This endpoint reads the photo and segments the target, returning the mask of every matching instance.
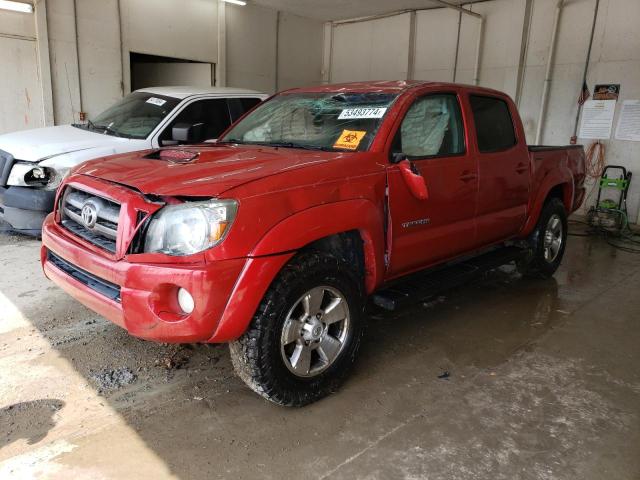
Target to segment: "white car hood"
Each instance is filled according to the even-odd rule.
[[[17,160],[36,162],[60,155],[83,150],[95,149],[105,147],[112,147],[122,143],[128,143],[128,139],[93,132],[67,125],[58,126],[27,130],[0,135],[0,149],[10,154]]]

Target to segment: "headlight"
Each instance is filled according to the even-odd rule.
[[[151,253],[156,252],[177,256],[182,256],[197,253],[210,248],[221,242],[224,238],[236,216],[237,204],[236,200],[212,200],[204,202],[188,202],[183,204],[166,206],[154,214],[148,227],[144,244],[144,253]]]
[[[63,168],[57,170],[53,168],[40,166],[32,163],[15,163],[12,168],[7,181],[7,185],[14,186],[24,186],[44,188],[48,190],[52,190],[58,187],[68,172],[68,168]]]

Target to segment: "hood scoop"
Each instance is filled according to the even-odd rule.
[[[189,163],[195,160],[199,156],[198,152],[190,151],[186,150],[172,149],[161,149],[153,152],[145,156],[145,158],[152,159],[158,159],[167,161],[174,164],[182,164]]]

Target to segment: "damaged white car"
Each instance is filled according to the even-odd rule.
[[[44,218],[52,210],[56,189],[71,168],[87,160],[110,155],[182,143],[197,143],[216,139],[228,126],[268,96],[255,91],[231,88],[153,87],[133,92],[87,123],[57,126],[23,131],[0,135],[0,220],[4,220],[12,230],[39,236]]]

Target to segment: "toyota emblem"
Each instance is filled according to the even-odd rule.
[[[92,229],[96,223],[97,219],[97,210],[95,206],[91,203],[87,203],[82,206],[81,214],[82,220],[86,228]]]

